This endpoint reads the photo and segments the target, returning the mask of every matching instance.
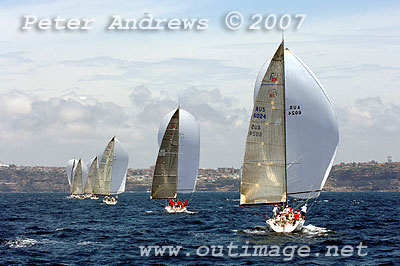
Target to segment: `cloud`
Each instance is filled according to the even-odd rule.
[[[179,99],[171,93],[165,92],[159,96],[152,94],[150,90],[142,86],[133,89],[131,96],[131,101],[143,110],[137,114],[136,120],[141,125],[154,132],[158,132],[158,126],[163,116],[172,110],[176,108],[179,101],[181,107],[194,115],[200,126],[201,146],[200,164],[207,167],[230,166],[234,166],[238,167],[242,161],[245,139],[248,125],[249,113],[244,108],[240,108],[235,105],[238,101],[235,97],[223,95],[219,89],[205,90],[194,87],[189,88],[179,92]],[[152,139],[148,139],[148,142],[156,144],[156,134],[152,134]],[[151,155],[155,158],[156,152]],[[157,151],[157,146],[152,147]]]
[[[25,54],[25,52],[17,51],[15,52],[11,52],[0,54],[0,67],[1,65],[8,66],[13,66],[29,63],[33,62],[32,61],[32,60],[24,56]]]
[[[391,155],[395,158],[400,158],[400,145],[398,141],[398,132],[400,132],[400,118],[398,114],[400,111],[400,105],[392,103],[385,102],[379,97],[368,97],[358,99],[351,105],[337,109],[340,131],[340,143],[337,161],[366,161],[375,160],[386,161],[386,156]]]
[[[154,164],[158,150],[157,141],[158,127],[163,116],[178,106],[179,99],[174,93],[166,91],[159,93],[154,93],[148,88],[144,86],[138,86],[130,90],[131,106],[122,107],[110,102],[99,101],[92,97],[80,94],[76,91],[48,99],[44,99],[33,93],[14,90],[0,95],[0,112],[5,115],[0,117],[0,144],[6,152],[8,158],[0,158],[3,161],[20,164],[63,165],[70,158],[82,158],[88,160],[103,150],[108,140],[115,133],[126,147],[131,157],[131,167],[147,167]],[[201,133],[201,164],[208,167],[229,166],[239,166],[243,152],[248,116],[246,109],[236,107],[237,98],[230,96],[223,95],[219,89],[205,90],[192,87],[180,92],[180,103],[183,109],[187,110],[197,118]]]

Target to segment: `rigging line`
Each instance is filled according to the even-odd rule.
[[[302,202],[295,207],[294,210],[295,210],[301,206],[307,203],[311,198],[311,194],[312,196],[311,192],[310,195],[306,201]]]
[[[266,215],[264,215],[252,210],[240,205],[239,206],[248,211],[250,211],[258,215],[262,216],[266,218],[268,218],[268,216]]]

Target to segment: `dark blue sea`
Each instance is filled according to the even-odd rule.
[[[301,232],[289,234],[280,234],[268,231],[265,225],[265,208],[258,207],[247,210],[238,206],[239,193],[195,193],[191,196],[188,209],[193,213],[168,214],[163,210],[164,201],[150,201],[148,193],[125,193],[120,195],[118,204],[114,206],[104,205],[101,201],[70,199],[64,193],[33,193],[29,194],[1,194],[0,209],[0,265],[302,265],[400,265],[400,193],[323,193],[314,203],[310,200],[308,206],[312,205],[308,213],[306,225]]]

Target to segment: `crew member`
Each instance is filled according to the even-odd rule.
[[[301,213],[302,219],[305,219],[305,217],[307,210],[307,204],[306,204],[302,206],[301,209]]]

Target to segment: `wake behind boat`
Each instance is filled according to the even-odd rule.
[[[310,69],[288,49],[284,49],[283,40],[270,62],[264,64],[258,75],[254,90],[254,105],[250,121],[245,151],[240,190],[240,205],[244,207],[251,206],[288,205],[288,196],[303,199],[304,203],[310,199],[318,197],[328,177],[336,153],[339,135],[336,117],[328,97],[322,86]],[[284,232],[288,233],[302,228],[305,222],[305,214],[296,221],[290,212],[277,213],[266,221],[270,228],[276,232]]]

